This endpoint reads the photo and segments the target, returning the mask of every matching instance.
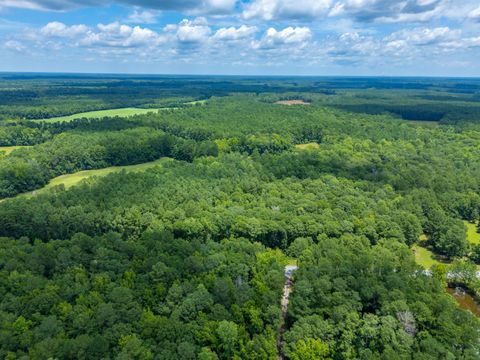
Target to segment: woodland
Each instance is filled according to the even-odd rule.
[[[470,240],[465,223],[471,225],[474,237],[480,218],[480,79],[383,78],[166,77],[89,75],[0,74],[0,359],[200,359],[353,359],[478,359],[480,355],[480,320],[471,311],[461,308],[446,288],[461,286],[477,301],[480,294],[480,244]],[[119,171],[83,179],[73,186],[57,185],[41,191],[52,179],[82,171],[147,163],[163,158],[171,159],[140,171]],[[78,118],[63,122],[49,122],[45,119],[91,111],[137,107],[154,111],[126,117]],[[282,318],[280,302],[285,281],[284,266],[297,263],[286,319]],[[429,269],[419,264],[414,248],[423,248],[436,260]],[[306,105],[282,105],[286,100],[302,100]],[[286,328],[280,346],[278,340],[280,326]]]

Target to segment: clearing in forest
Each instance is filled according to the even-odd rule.
[[[6,156],[7,155],[8,155],[13,151],[17,149],[29,147],[27,146],[4,146],[6,147],[0,146],[0,152],[4,152]]]
[[[127,117],[136,115],[140,115],[150,113],[157,113],[159,109],[130,108],[121,108],[119,109],[113,109],[87,112],[79,113],[67,116],[57,117],[52,118],[35,120],[36,121],[41,121],[50,123],[63,122],[69,122],[78,119],[82,118],[93,119],[100,119],[106,117]]]
[[[413,251],[414,251],[416,263],[420,265],[426,269],[430,269],[433,265],[437,265],[441,263],[448,265],[450,263],[443,260],[426,246],[427,237],[423,234],[420,238],[420,242],[412,247]],[[467,229],[467,240],[472,244],[480,244],[480,233],[477,232],[477,224],[464,221],[464,223]],[[480,272],[480,265],[477,265],[478,268]]]
[[[303,100],[280,100],[282,101],[278,101],[274,104],[286,105],[288,106],[297,105],[311,105],[311,103]]]
[[[467,228],[467,237],[468,241],[472,244],[480,244],[480,233],[477,232],[477,224],[475,223],[471,223],[467,221],[464,221],[465,225]]]
[[[299,144],[295,145],[296,148],[300,150],[312,150],[317,149],[321,146],[319,144],[315,142],[310,142],[312,143]]]
[[[69,188],[80,183],[82,180],[93,177],[99,177],[108,175],[112,173],[124,171],[131,172],[138,172],[146,170],[153,167],[158,166],[171,159],[166,157],[151,162],[133,165],[121,166],[117,166],[92,170],[86,170],[60,176],[53,179],[44,187],[27,193],[20,194],[17,196],[30,197],[35,196],[47,191],[56,186],[62,185],[66,188]],[[0,201],[1,202],[7,199],[0,200]]]
[[[441,263],[440,262],[434,258],[434,253],[426,248],[419,245],[415,245],[414,244],[413,249],[415,256],[416,263],[426,269],[430,269],[433,265],[437,265]]]

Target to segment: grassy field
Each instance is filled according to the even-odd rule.
[[[424,246],[424,242],[428,239],[423,234],[420,239],[420,243],[412,247],[415,255],[416,263],[427,269],[431,268],[434,264],[439,264],[442,262],[437,259],[435,254]],[[467,228],[467,238],[470,243],[475,244],[480,244],[480,235],[477,231],[477,225],[466,221],[464,221],[465,225]],[[480,266],[478,266],[479,271],[480,270]],[[444,263],[444,264],[448,265],[448,263]]]
[[[193,101],[185,103],[187,105],[192,105],[194,106],[198,104],[199,105],[204,105],[206,104],[208,100],[195,100],[197,101]]]
[[[67,122],[75,120],[80,118],[97,119],[105,117],[113,117],[117,116],[122,117],[127,117],[137,115],[145,114],[151,112],[155,112],[159,111],[156,109],[128,108],[122,108],[118,109],[114,109],[95,111],[79,113],[68,116],[57,117],[53,118],[36,120],[37,121],[42,121],[50,123],[63,122]]]
[[[467,238],[470,243],[475,244],[480,244],[480,233],[477,232],[477,224],[473,224],[469,222],[466,221],[464,222],[467,228]]]
[[[319,144],[315,142],[310,142],[312,143],[301,144],[297,144],[295,147],[298,149],[303,150],[313,149],[317,149],[321,146]]]
[[[0,152],[4,152],[6,156],[7,155],[10,154],[13,150],[21,148],[24,148],[28,146],[8,146],[6,147],[0,147]]]
[[[414,245],[412,248],[414,252],[415,256],[415,259],[417,263],[426,269],[430,269],[433,265],[441,263],[439,261],[434,258],[434,253],[426,248],[419,245]]]
[[[82,180],[93,177],[105,176],[112,173],[119,172],[124,170],[128,172],[135,172],[144,171],[148,169],[162,164],[167,161],[172,160],[169,158],[163,158],[155,161],[136,165],[122,166],[110,167],[101,169],[80,171],[76,173],[63,175],[53,179],[43,188],[30,192],[18,195],[18,197],[31,197],[43,193],[56,186],[63,185],[67,188],[69,188],[81,182]],[[6,200],[4,199],[0,201],[0,202]]]

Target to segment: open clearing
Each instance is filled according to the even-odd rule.
[[[192,106],[199,105],[204,105],[206,104],[208,100],[197,100],[195,101],[187,102],[184,104],[189,105],[194,105]]]
[[[112,173],[124,171],[131,172],[137,172],[144,171],[155,166],[159,166],[167,161],[172,160],[169,158],[162,158],[155,161],[140,164],[124,166],[117,166],[92,170],[86,170],[70,174],[60,176],[53,179],[44,187],[31,192],[20,194],[16,197],[31,197],[43,193],[56,186],[62,185],[66,188],[69,188],[80,183],[82,180],[93,177],[105,176]],[[0,202],[6,200],[8,199],[2,199]]]
[[[283,101],[278,101],[274,104],[286,105],[288,106],[297,105],[311,105],[311,103],[307,102],[306,102],[303,100],[281,100]]]
[[[480,244],[480,233],[477,232],[477,224],[474,224],[467,221],[464,222],[467,228],[467,237],[468,241],[472,244]]]
[[[426,248],[419,245],[415,245],[412,247],[415,255],[415,259],[418,265],[422,266],[426,269],[430,269],[433,265],[440,264],[439,260],[434,259],[434,253]]]
[[[415,259],[417,263],[426,269],[430,269],[433,265],[442,263],[448,266],[448,263],[438,259],[434,252],[425,247],[425,243],[427,239],[425,235],[420,236],[420,242],[412,247],[415,255]],[[480,244],[480,235],[477,231],[477,225],[464,220],[465,225],[467,228],[467,237],[468,241],[472,244]],[[477,266],[480,272],[480,265]]]
[[[310,150],[317,149],[321,146],[319,144],[315,142],[310,142],[312,143],[300,144],[295,145],[296,148],[300,150]]]
[[[29,147],[30,146],[7,146],[5,147],[0,147],[0,152],[4,152],[6,156],[7,155],[8,155],[13,151],[17,149]]]
[[[144,171],[154,166],[159,165],[169,159],[167,158],[164,158],[151,162],[133,165],[123,166],[117,166],[100,169],[90,170],[86,170],[71,174],[62,175],[51,180],[48,185],[41,189],[36,191],[38,192],[63,184],[66,189],[77,184],[81,181],[88,178],[96,176],[105,176],[115,172],[119,172],[124,170],[128,172],[137,171]]]
[[[106,117],[127,117],[136,115],[140,115],[150,113],[156,113],[159,109],[128,108],[127,108],[122,108],[118,109],[114,109],[95,111],[79,113],[67,116],[57,117],[46,119],[40,119],[34,121],[41,121],[50,123],[63,122],[67,122],[72,121],[76,119],[82,118],[93,119],[98,119]]]

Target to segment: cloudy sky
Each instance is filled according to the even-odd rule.
[[[186,74],[303,75],[389,75],[480,76],[480,0],[0,0],[0,71],[33,71]]]

